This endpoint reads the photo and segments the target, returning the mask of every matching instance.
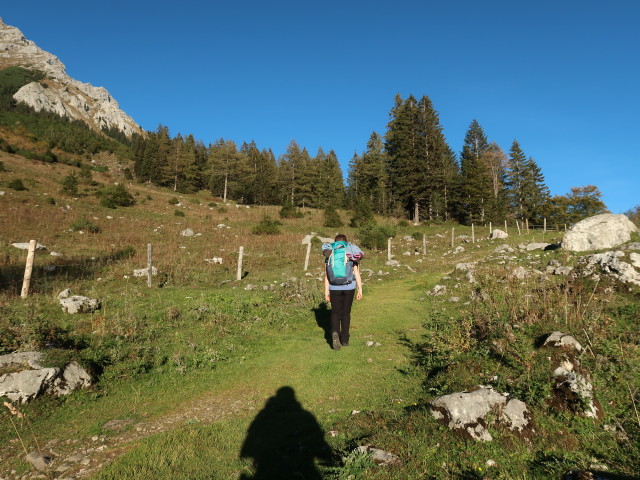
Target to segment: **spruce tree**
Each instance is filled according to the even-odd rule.
[[[489,150],[489,144],[486,136],[480,124],[474,119],[471,123],[465,136],[465,140],[461,154],[461,165],[459,217],[462,222],[467,223],[486,222],[490,217],[493,192],[491,174],[483,158]]]

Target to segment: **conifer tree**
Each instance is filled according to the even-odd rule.
[[[465,223],[485,222],[490,218],[493,193],[491,174],[483,157],[489,150],[489,144],[486,136],[480,124],[474,119],[471,123],[466,134],[461,156],[461,166],[459,216],[461,221]]]

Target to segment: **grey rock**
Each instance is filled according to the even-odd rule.
[[[396,465],[400,464],[400,458],[394,454],[386,451],[369,446],[359,446],[354,450],[359,453],[369,454],[371,458],[374,463],[381,466]]]
[[[13,401],[21,403],[27,403],[46,391],[57,376],[59,372],[59,368],[46,368],[34,370],[25,370],[0,376],[0,396],[4,396]]]
[[[70,314],[85,313],[90,313],[100,308],[100,304],[99,300],[89,298],[85,296],[76,295],[66,298],[61,298],[59,301],[63,311]]]
[[[531,417],[525,404],[518,399],[508,399],[507,395],[496,392],[492,387],[480,386],[472,391],[455,393],[439,397],[429,404],[430,411],[435,418],[448,424],[449,428],[475,440],[491,441],[493,438],[487,428],[490,421],[488,415],[493,412],[497,412],[496,420],[505,425],[509,430],[521,434],[525,434],[527,430],[532,429]]]
[[[62,374],[56,378],[47,393],[50,393],[59,396],[70,394],[74,390],[91,386],[92,382],[91,375],[81,366],[76,362],[72,360],[65,368]]]
[[[634,253],[630,253],[629,256],[632,265],[637,268],[640,268],[640,254]]]
[[[565,234],[562,241],[562,248],[571,251],[587,251],[614,248],[630,240],[630,234],[638,229],[629,218],[622,214],[601,214],[586,219],[579,222],[569,229]]]
[[[518,266],[520,267],[517,267],[512,271],[510,276],[513,278],[520,279],[524,279],[530,276],[530,273],[522,266]]]
[[[529,251],[539,250],[543,250],[549,246],[550,244],[548,243],[534,242],[526,245],[526,250]]]
[[[454,296],[449,298],[449,301],[453,303],[456,303],[460,301],[460,299],[461,298],[457,297]]]
[[[399,266],[400,264],[400,262],[396,260],[387,260],[385,263],[386,266]]]
[[[446,292],[446,286],[442,285],[436,285],[429,291],[428,295],[436,296],[440,296],[445,294]]]
[[[193,237],[195,234],[193,230],[189,228],[182,230],[180,233],[181,236],[186,237]]]
[[[147,268],[144,268],[140,269],[134,269],[133,274],[134,277],[147,277],[148,273],[148,269]],[[152,266],[152,276],[156,276],[158,272],[157,268]]]
[[[38,352],[17,352],[9,354],[0,355],[0,368],[5,369],[19,368],[27,366],[31,369],[41,369],[42,353]]]
[[[457,246],[452,252],[452,254],[457,254],[461,253],[465,251],[464,247],[460,246]]]
[[[26,455],[26,460],[37,470],[42,472],[47,470],[48,466],[52,460],[51,456],[36,451],[32,451]]]
[[[544,342],[543,346],[558,347],[567,347],[574,350],[579,353],[583,351],[582,345],[572,336],[559,331],[555,331],[550,333]]]
[[[499,229],[495,229],[491,232],[490,237],[490,239],[504,239],[508,238],[509,234]]]
[[[59,257],[64,256],[64,254],[59,252],[53,251],[51,251],[50,254],[50,256]]]
[[[640,286],[640,273],[637,272],[632,265],[619,259],[625,256],[625,253],[621,251],[610,251],[602,253],[594,254],[581,258],[577,263],[581,267],[583,276],[588,276],[596,273],[603,273],[624,283],[629,283]]]
[[[506,244],[504,244],[499,246],[494,249],[493,253],[513,253],[515,250],[510,246]]]
[[[455,271],[464,272],[473,271],[475,268],[475,263],[457,263],[455,267]]]
[[[412,236],[408,235],[405,236],[401,239],[406,242],[412,241],[414,240]]]
[[[71,289],[67,288],[58,293],[57,298],[60,299],[71,297],[72,293]]]
[[[556,395],[561,398],[566,402],[578,406],[584,415],[591,418],[601,418],[603,415],[601,408],[595,399],[593,386],[588,376],[566,368],[566,362],[563,362],[564,365],[558,367],[554,372],[556,379],[555,387]],[[573,396],[579,399],[577,402],[573,400]]]
[[[640,242],[633,242],[626,244],[624,248],[628,250],[640,250]]]
[[[569,275],[573,271],[573,267],[567,266],[560,266],[556,267],[550,266],[546,268],[546,272],[552,275],[561,275],[565,276]]]

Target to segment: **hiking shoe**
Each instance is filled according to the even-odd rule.
[[[338,350],[341,348],[341,344],[339,338],[339,336],[337,332],[333,332],[332,335],[332,347],[334,350]]]
[[[340,342],[342,346],[349,346],[349,341],[347,340],[343,341]]]

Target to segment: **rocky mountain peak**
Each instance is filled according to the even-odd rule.
[[[44,73],[46,78],[37,82],[32,82],[22,87],[14,96],[15,101],[27,104],[37,111],[45,110],[74,119],[83,121],[97,131],[114,128],[122,132],[129,137],[135,133],[144,134],[143,130],[135,121],[119,108],[118,104],[105,88],[77,81],[67,74],[63,63],[54,55],[41,49],[32,41],[27,39],[19,29],[6,24],[0,17],[0,70],[12,66],[19,66]]]

